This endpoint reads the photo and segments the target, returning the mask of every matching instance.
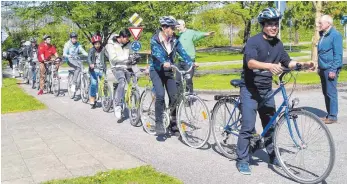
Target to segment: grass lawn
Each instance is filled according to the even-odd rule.
[[[93,176],[73,178],[74,179],[54,180],[43,183],[45,184],[179,184],[183,183],[180,180],[158,172],[150,166],[142,166],[137,168],[125,170],[113,170],[105,172],[100,172]]]
[[[3,84],[1,96],[2,101],[1,102],[1,114],[17,112],[21,112],[34,110],[45,109],[46,107],[45,105],[32,96],[31,96],[24,92],[24,90],[19,87],[17,83],[18,82],[16,79],[8,78],[4,78],[3,80]]]
[[[234,74],[211,74],[199,76],[194,76],[193,80],[194,80],[194,89],[209,90],[226,90],[234,88],[230,85],[230,80],[235,79],[240,79],[240,73],[236,73]],[[296,78],[297,85],[298,84],[304,85],[307,84],[320,84],[320,79],[317,73],[315,72],[299,72]],[[347,82],[347,68],[345,68],[340,72],[339,81],[340,82]],[[142,78],[140,78],[139,83],[140,86],[145,86],[149,83],[148,79]],[[294,81],[292,80],[289,82],[291,83]]]
[[[196,62],[204,63],[205,62],[212,62],[227,61],[231,61],[242,60],[243,58],[243,54],[237,53],[230,53],[224,52],[220,52],[218,53],[197,53],[196,60]],[[304,56],[308,56],[308,54],[307,53],[293,52],[289,52],[289,56],[292,57]]]

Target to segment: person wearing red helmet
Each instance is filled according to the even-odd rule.
[[[102,78],[103,73],[106,73],[106,65],[104,61],[105,56],[105,52],[103,47],[102,46],[102,39],[100,35],[96,34],[91,39],[93,46],[89,51],[87,60],[89,64],[90,80],[91,81],[90,86],[90,104],[92,105],[92,109],[96,108],[96,101],[95,99],[97,90],[98,82],[98,78]]]

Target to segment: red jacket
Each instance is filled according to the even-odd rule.
[[[52,55],[57,54],[56,49],[53,45],[47,44],[44,42],[40,43],[40,44],[38,48],[38,60],[39,62],[43,62],[41,55],[44,54],[44,60],[50,60]]]

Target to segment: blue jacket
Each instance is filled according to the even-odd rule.
[[[343,41],[342,36],[336,29],[332,27],[329,31],[329,32],[324,35],[323,36],[323,32],[319,32],[321,37],[318,44],[318,65],[319,69],[328,69],[329,71],[336,72],[337,70],[338,69],[342,67],[343,53]]]
[[[159,35],[160,31],[157,31],[155,35],[151,38],[150,43],[151,47],[150,68],[151,70],[155,70],[160,71],[162,67],[162,66],[165,62],[169,62],[174,65],[174,60],[176,53],[177,52],[190,67],[192,64],[192,60],[187,53],[183,48],[176,35],[175,34],[171,40],[171,46],[173,49],[171,53],[169,55],[165,49],[164,45],[165,44],[160,42]]]

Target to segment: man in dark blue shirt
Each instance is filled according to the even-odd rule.
[[[286,51],[284,50],[283,43],[276,37],[279,29],[279,21],[282,16],[278,10],[271,8],[266,8],[258,15],[258,21],[262,27],[262,32],[250,38],[247,42],[245,48],[243,62],[243,71],[241,77],[243,82],[240,89],[241,108],[242,116],[242,123],[237,145],[237,169],[243,174],[251,174],[249,166],[249,151],[250,139],[255,131],[256,114],[258,110],[263,127],[266,126],[275,112],[275,103],[274,98],[269,99],[262,107],[258,108],[258,104],[265,99],[266,96],[272,93],[272,75],[277,75],[282,73],[282,66],[289,68],[295,68],[297,62],[291,60]],[[273,149],[272,139],[273,129],[270,129],[264,137],[266,149],[270,158],[270,164],[279,165]],[[314,64],[311,62],[304,63],[300,63],[305,68],[313,68]]]

